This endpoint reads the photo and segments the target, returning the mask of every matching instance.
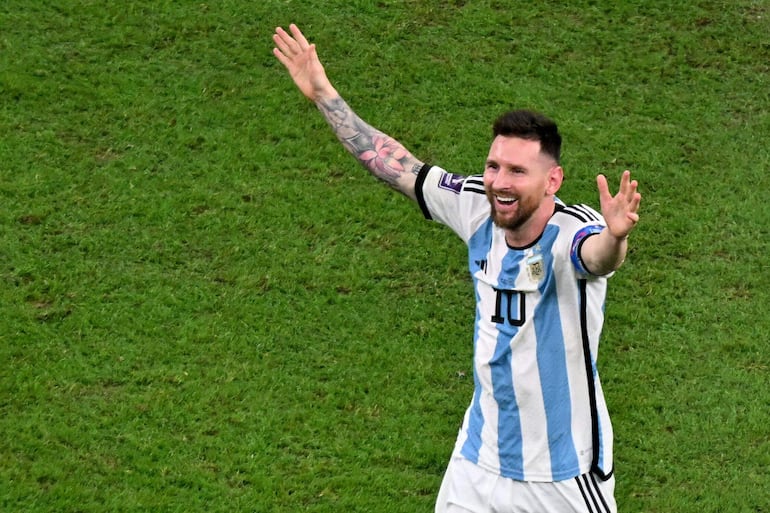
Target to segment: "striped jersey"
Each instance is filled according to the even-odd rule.
[[[527,248],[508,247],[503,230],[494,224],[481,176],[458,176],[428,164],[421,170],[416,185],[417,199],[425,217],[449,226],[468,245],[468,262],[476,296],[476,315],[473,337],[474,394],[459,433],[455,450],[476,464],[505,477],[523,481],[561,481],[592,471],[605,478],[612,474],[612,429],[596,366],[598,347],[604,317],[607,277],[588,274],[578,254],[582,241],[604,228],[602,215],[585,205],[564,205],[557,201],[556,209],[539,239]]]

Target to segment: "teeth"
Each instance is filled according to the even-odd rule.
[[[516,198],[510,198],[506,197],[496,196],[496,198],[499,202],[504,203],[512,203],[516,201]]]

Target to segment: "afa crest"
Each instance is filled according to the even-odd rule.
[[[545,270],[543,256],[539,253],[537,253],[527,258],[527,268],[530,279],[535,282],[540,282],[545,276]]]

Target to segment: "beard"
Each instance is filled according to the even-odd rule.
[[[499,227],[508,230],[517,230],[531,218],[538,208],[538,204],[534,199],[518,198],[516,202],[516,210],[512,213],[501,213],[497,211],[495,195],[491,192],[487,192],[487,196],[489,201],[491,211],[490,212],[492,218],[495,224]]]

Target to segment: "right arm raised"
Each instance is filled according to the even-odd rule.
[[[423,164],[417,159],[399,142],[363,121],[347,104],[340,96],[327,77],[324,69],[317,55],[315,45],[309,43],[295,24],[290,25],[291,35],[281,28],[277,28],[273,38],[276,45],[273,52],[280,62],[286,67],[295,83],[302,93],[315,103],[344,147],[376,177],[413,200],[415,199],[415,184],[417,175]]]

